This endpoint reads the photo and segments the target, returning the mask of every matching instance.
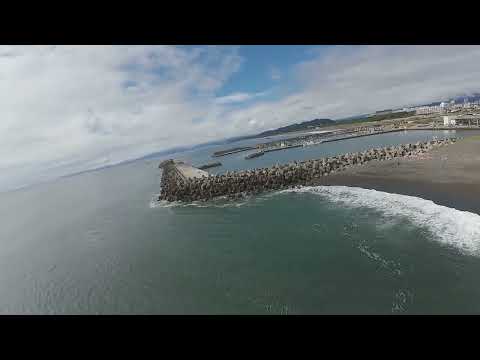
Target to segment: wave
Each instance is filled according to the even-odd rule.
[[[468,254],[480,255],[480,215],[436,204],[432,201],[416,197],[354,187],[338,186],[319,186],[307,187],[283,190],[278,193],[309,193],[318,195],[327,200],[351,208],[370,208],[381,212],[384,216],[395,218],[403,217],[416,226],[429,230],[437,240],[447,245],[455,247]]]
[[[194,201],[189,203],[178,201],[174,201],[170,202],[165,200],[158,200],[159,194],[154,194],[151,199],[149,205],[150,209],[161,208],[182,208],[187,207],[206,208],[217,207],[215,208],[237,207],[241,207],[252,201],[252,197],[246,197],[240,200],[233,201],[226,198],[228,197],[219,197],[215,199],[207,201]]]
[[[463,252],[480,256],[480,215],[466,211],[462,211],[437,204],[432,201],[412,196],[390,193],[374,190],[355,187],[339,186],[304,186],[297,188],[287,189],[264,194],[260,196],[252,196],[234,201],[223,198],[219,198],[205,202],[194,202],[190,203],[158,201],[158,194],[154,195],[150,202],[150,208],[169,208],[186,207],[209,208],[243,207],[247,205],[256,205],[260,202],[266,201],[280,194],[289,193],[308,193],[317,195],[330,202],[351,208],[368,208],[382,213],[382,220],[388,224],[388,219],[395,223],[400,219],[405,219],[417,227],[425,229],[431,233],[435,239],[446,245],[455,247]],[[315,232],[321,229],[314,228]]]

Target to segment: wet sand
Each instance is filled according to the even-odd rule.
[[[319,185],[340,185],[360,187],[393,193],[415,196],[431,200],[438,204],[480,214],[480,136],[468,136],[454,144],[433,150],[414,159],[403,158],[385,161],[373,161],[365,165],[352,167],[340,173],[320,178],[315,183]]]

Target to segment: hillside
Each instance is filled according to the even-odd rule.
[[[364,122],[373,122],[386,120],[403,118],[413,116],[415,115],[415,110],[410,112],[401,112],[382,114],[377,114],[372,116],[364,115],[360,117],[351,118],[347,119],[339,120],[335,123],[340,124],[352,124]]]
[[[315,120],[306,121],[289,125],[272,130],[269,130],[256,135],[254,137],[264,137],[282,134],[297,131],[305,130],[309,130],[313,129],[317,127],[321,127],[333,125],[335,124],[335,121],[328,119],[313,119]]]

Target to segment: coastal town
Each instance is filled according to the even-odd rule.
[[[377,135],[408,130],[441,130],[464,129],[480,129],[480,101],[459,104],[452,102],[441,102],[440,105],[411,108],[404,108],[400,110],[382,110],[369,115],[361,122],[356,123],[312,128],[307,131],[293,132],[284,134],[285,138],[266,142],[260,142],[254,146],[233,148],[215,152],[212,156],[217,157],[225,156],[240,152],[255,150],[257,151],[246,156],[245,160],[256,158],[272,151],[286,150],[300,147],[316,145],[329,142],[346,140],[357,137]],[[384,116],[388,115],[388,119],[376,121],[375,117]]]
[[[407,160],[422,161],[429,152],[458,142],[456,137],[439,139],[435,136],[429,141],[375,148],[360,152],[341,154],[336,156],[304,161],[296,161],[267,168],[260,168],[215,174],[210,174],[207,169],[223,166],[219,161],[195,167],[182,161],[171,159],[163,161],[159,166],[162,170],[161,191],[158,200],[175,201],[205,201],[220,197],[235,199],[251,194],[258,194],[262,192],[287,188],[300,185],[327,184],[342,184],[349,179],[351,187],[364,178],[350,175],[341,177],[339,173],[347,173],[349,169],[363,167],[372,168],[372,162],[389,164],[384,170],[398,167]],[[480,130],[480,103],[465,103],[460,105],[452,103],[442,103],[427,110],[423,107],[413,110],[398,112],[387,110],[377,112],[363,121],[333,126],[317,127],[311,129],[283,134],[281,139],[260,142],[251,146],[241,146],[216,151],[212,156],[217,158],[250,151],[245,160],[253,159],[270,152],[343,141],[356,138],[398,132],[422,130]],[[380,117],[387,117],[383,120],[371,121]]]

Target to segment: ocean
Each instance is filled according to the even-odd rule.
[[[168,157],[158,157],[85,173],[20,190],[0,194],[0,314],[384,314],[480,314],[480,215],[439,205],[426,199],[353,187],[331,186],[306,187],[263,194],[234,202],[222,200],[189,204],[157,202],[161,173],[158,163]],[[464,136],[472,132],[427,130],[386,134],[269,153],[259,158],[244,160],[248,152],[212,159],[210,153],[231,146],[254,144],[259,140],[250,140],[224,146],[212,146],[171,156],[198,165],[219,159],[224,166],[211,169],[212,173],[267,166],[291,161],[318,158],[380,146],[428,140],[433,137]]]

